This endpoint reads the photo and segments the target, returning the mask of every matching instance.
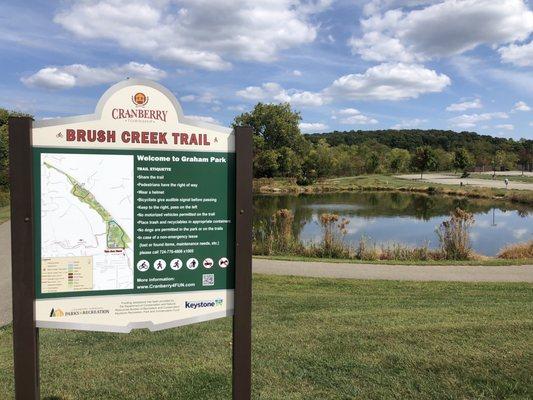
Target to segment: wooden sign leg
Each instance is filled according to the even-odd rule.
[[[39,385],[38,330],[35,325],[34,304],[35,293],[34,254],[33,197],[32,161],[31,135],[32,119],[28,117],[10,117],[9,122],[11,215],[12,282],[13,290],[13,334],[14,354],[15,400],[36,400],[40,399]]]
[[[253,130],[249,127],[236,127],[235,132],[236,154],[236,229],[235,292],[233,326],[233,400],[249,400],[251,396],[251,326],[252,286],[252,182],[253,175],[252,170]]]

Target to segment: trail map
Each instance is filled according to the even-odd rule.
[[[41,235],[41,281],[43,293],[100,290],[133,289],[134,264],[133,259],[133,157],[128,155],[110,155],[43,153],[41,157],[41,212],[42,216]]]

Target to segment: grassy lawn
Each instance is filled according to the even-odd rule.
[[[486,258],[478,260],[465,260],[461,261],[451,260],[381,260],[373,261],[365,260],[310,257],[285,255],[270,255],[266,256],[258,255],[254,255],[254,258],[293,261],[316,262],[339,263],[364,264],[411,265],[452,265],[495,266],[518,265],[529,265],[533,264],[533,259],[510,259]]]
[[[0,207],[0,224],[9,220],[10,216],[10,207],[8,206],[4,206],[6,207]]]
[[[254,278],[253,399],[281,399],[530,399],[533,395],[533,286],[526,284],[480,284],[365,281],[256,276]],[[128,335],[45,330],[41,331],[41,358],[42,394],[44,399],[230,399],[231,319],[225,319],[154,333],[138,331]],[[0,330],[0,399],[12,398],[11,329],[7,327]]]

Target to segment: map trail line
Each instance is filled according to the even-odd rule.
[[[131,241],[127,234],[114,219],[110,213],[96,200],[95,196],[73,177],[60,169],[44,161],[44,165],[49,168],[55,170],[65,176],[69,181],[72,186],[71,194],[78,198],[82,202],[87,204],[87,205],[98,213],[106,224],[106,235],[108,248],[119,249],[125,249]]]

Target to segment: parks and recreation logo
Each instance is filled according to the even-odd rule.
[[[166,122],[168,111],[164,110],[150,109],[144,109],[149,100],[148,96],[141,92],[137,92],[131,95],[132,102],[135,106],[135,108],[113,108],[111,114],[112,118],[116,120],[119,119],[150,120],[158,120]]]
[[[89,309],[75,309],[71,311],[66,312],[59,308],[52,308],[50,312],[50,318],[55,318],[71,316],[82,315],[106,314],[110,314],[110,310],[106,309],[99,308]]]
[[[65,316],[65,312],[58,308],[59,309],[56,309],[52,308],[50,313],[50,317],[52,318],[56,318]]]
[[[185,301],[185,308],[188,309],[194,309],[194,310],[202,308],[210,308],[219,307],[223,305],[223,298],[219,298],[214,300],[191,301]]]

